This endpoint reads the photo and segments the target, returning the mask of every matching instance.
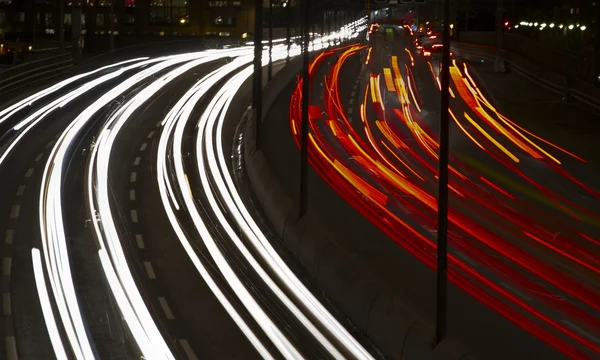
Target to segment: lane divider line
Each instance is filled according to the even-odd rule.
[[[141,234],[136,234],[135,236],[137,245],[139,249],[145,249],[145,244],[143,240],[143,238]]]
[[[131,218],[133,223],[138,223],[138,215],[137,210],[133,209],[132,209],[130,213],[131,213]]]
[[[158,300],[160,305],[164,312],[166,317],[170,320],[174,320],[175,318],[165,298],[163,297],[158,297]]]
[[[186,339],[179,339],[178,342],[182,349],[188,360],[198,360],[189,343]]]
[[[16,196],[18,197],[22,196],[26,187],[25,185],[20,185],[17,189]]]
[[[156,279],[156,276],[152,265],[151,262],[145,260],[144,265],[145,268],[149,279],[154,280]]]
[[[10,245],[13,243],[14,235],[14,230],[12,229],[7,229],[5,235],[5,245]]]
[[[20,205],[13,205],[11,208],[10,215],[10,219],[16,219],[19,217],[20,213]]]

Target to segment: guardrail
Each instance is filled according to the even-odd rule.
[[[73,66],[73,60],[70,53],[67,53],[39,60],[8,68],[0,73],[0,96],[20,89],[23,87],[57,76],[63,71]]]
[[[591,107],[597,111],[600,111],[600,95],[594,96],[590,95],[583,90],[583,84],[579,84],[574,87],[570,82],[571,79],[565,76],[552,73],[553,80],[548,79],[535,74],[520,65],[513,59],[515,55],[502,50],[500,52],[495,48],[470,46],[466,44],[453,44],[452,49],[457,57],[470,58],[476,58],[495,61],[500,55],[508,65],[509,69],[551,92],[563,97],[566,100],[574,100]],[[600,94],[600,91],[594,89],[591,91],[596,91]]]

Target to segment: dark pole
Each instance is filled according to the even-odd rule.
[[[272,53],[273,41],[272,43],[273,37],[273,5],[272,0],[269,0],[269,53],[268,74],[268,81],[272,80]]]
[[[447,238],[448,216],[448,173],[449,151],[449,74],[450,52],[450,34],[449,19],[450,11],[449,0],[444,0],[443,17],[444,21],[443,36],[443,53],[441,83],[441,106],[440,129],[439,172],[438,207],[437,252],[437,275],[436,308],[436,320],[435,343],[437,345],[445,339],[447,327]]]
[[[263,9],[262,0],[255,0],[255,12],[254,45],[254,67],[253,88],[254,92],[253,101],[253,106],[256,124],[256,148],[259,148],[260,130],[260,125],[262,121],[262,44],[263,26],[262,13]]]
[[[307,191],[308,153],[308,144],[309,122],[308,112],[310,91],[309,86],[310,82],[309,77],[309,43],[310,39],[309,32],[310,28],[309,9],[309,0],[303,0],[304,12],[304,18],[302,19],[303,27],[303,58],[302,81],[302,115],[301,138],[301,156],[300,199],[299,218],[305,216],[307,212],[308,196]]]
[[[291,24],[292,18],[291,14],[294,14],[291,10],[291,5],[290,5],[285,8],[286,10],[286,20],[287,18],[286,25],[286,36],[287,52],[286,63],[288,63],[290,59],[289,52],[290,52],[291,40]]]

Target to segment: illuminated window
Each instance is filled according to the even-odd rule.
[[[219,26],[230,27],[235,26],[236,21],[235,17],[225,16],[215,16],[213,19],[212,24],[215,26]]]
[[[150,7],[150,23],[155,24],[167,24],[176,23],[185,24],[189,22],[189,2],[186,0],[151,0]]]
[[[209,1],[209,7],[231,7],[229,6],[237,7],[241,6],[241,1]]]
[[[44,18],[45,23],[45,27],[51,27],[53,25],[52,22],[52,13],[45,13],[45,20]]]
[[[100,26],[104,26],[104,14],[96,14],[96,25]]]

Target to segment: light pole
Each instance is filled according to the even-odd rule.
[[[273,32],[273,5],[272,0],[269,0],[269,53],[268,74],[268,81],[272,80],[272,62]]]
[[[438,200],[437,248],[437,262],[436,303],[436,316],[435,345],[437,345],[445,339],[447,330],[447,240],[448,218],[448,174],[449,152],[449,81],[450,43],[450,28],[449,24],[450,10],[450,0],[444,0],[443,13],[443,19],[444,23],[443,34],[441,86],[441,103],[439,161]]]
[[[309,44],[310,38],[309,33],[310,29],[309,6],[309,0],[303,0],[304,12],[304,18],[302,19],[303,55],[302,84],[302,109],[301,144],[300,194],[299,209],[299,219],[306,215],[308,203],[307,185],[308,159],[308,147],[309,119],[308,112],[310,91],[309,68]]]
[[[256,124],[256,148],[258,148],[260,143],[260,127],[262,120],[262,50],[263,20],[262,18],[263,4],[262,0],[255,0],[254,49],[254,64],[253,89],[253,106]]]

